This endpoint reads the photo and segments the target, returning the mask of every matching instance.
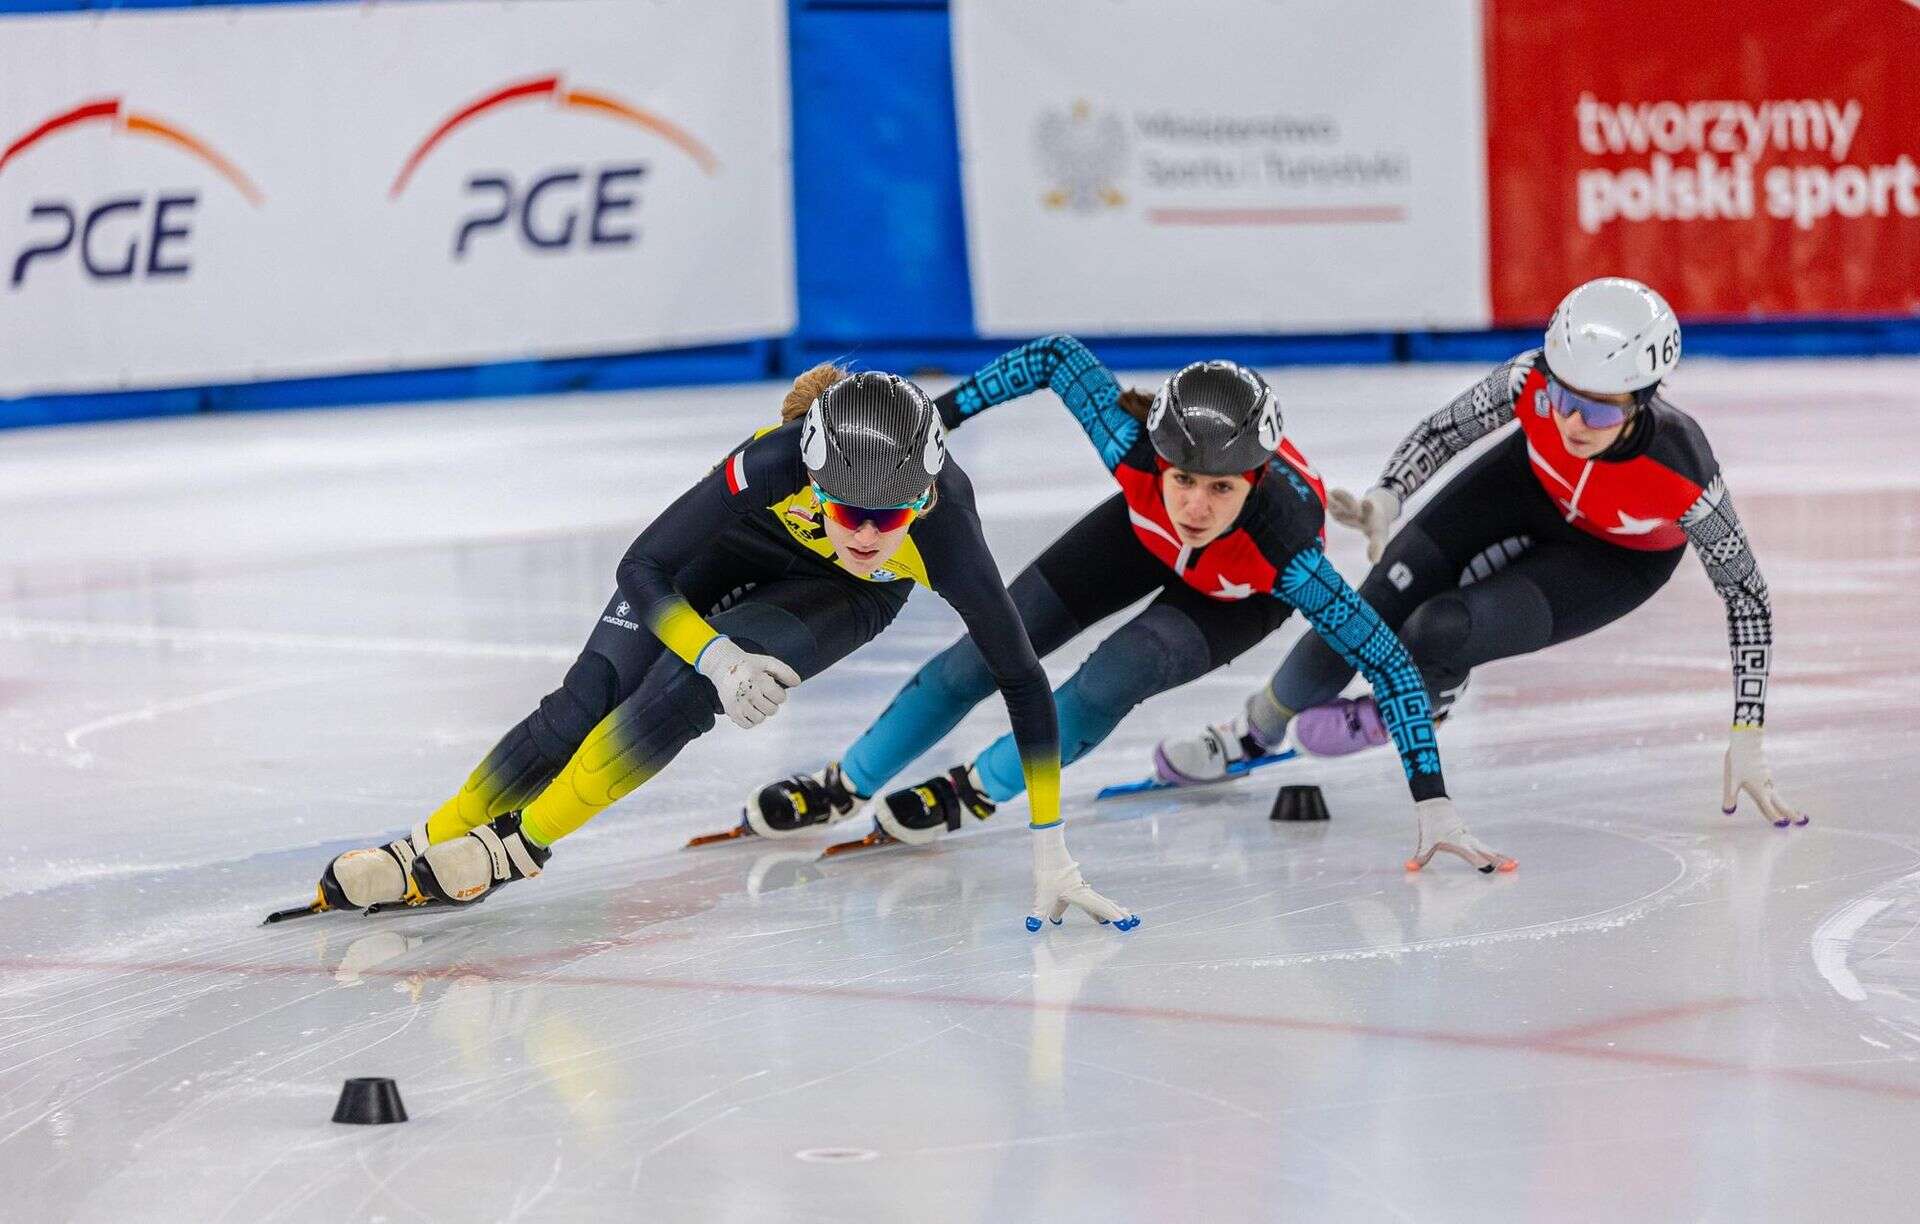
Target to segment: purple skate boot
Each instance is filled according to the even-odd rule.
[[[1342,756],[1388,742],[1389,736],[1373,698],[1369,696],[1356,699],[1340,699],[1302,711],[1294,719],[1292,729],[1296,742],[1308,754],[1323,757]]]

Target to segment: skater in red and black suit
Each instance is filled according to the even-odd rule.
[[[1120,489],[1081,518],[1012,581],[1009,593],[1037,652],[1046,656],[1098,622],[1149,596],[1148,604],[1102,642],[1056,694],[1064,765],[1099,745],[1140,702],[1224,667],[1275,630],[1297,609],[1336,658],[1368,675],[1402,764],[1415,807],[1417,865],[1446,850],[1486,873],[1511,870],[1515,861],[1483,845],[1469,832],[1447,796],[1424,685],[1405,648],[1327,561],[1322,546],[1324,511],[1320,477],[1283,435],[1279,400],[1257,372],[1229,361],[1195,362],[1172,375],[1153,397],[1126,391],[1093,353],[1071,336],[1052,334],[1012,349],[937,398],[942,419],[954,428],[1012,401],[1047,390],[1074,416]],[[871,805],[883,839],[922,843],[960,826],[966,816],[985,818],[1024,789],[1015,742],[1004,735],[972,759],[924,782],[885,793],[889,780],[954,728],[993,688],[979,650],[964,637],[921,668],[839,762],[759,788],[747,801],[746,823],[763,837],[797,833]]]
[[[1479,663],[1521,655],[1589,633],[1630,613],[1667,582],[1691,541],[1726,606],[1734,677],[1733,721],[1723,772],[1723,808],[1731,813],[1743,791],[1771,823],[1783,827],[1808,820],[1775,792],[1761,740],[1772,639],[1770,597],[1714,456],[1698,423],[1657,394],[1680,356],[1680,326],[1663,298],[1642,283],[1605,277],[1582,285],[1562,302],[1549,324],[1545,346],[1514,358],[1415,429],[1391,455],[1376,486],[1361,498],[1337,489],[1329,497],[1330,516],[1367,534],[1373,567],[1359,592],[1401,636],[1419,667],[1438,714],[1444,714]],[[1318,641],[1306,637],[1234,720],[1159,745],[1155,760],[1168,780],[1203,781],[1221,777],[1230,763],[1279,744],[1290,723],[1303,750],[1337,756],[1387,740],[1373,698],[1338,699],[1354,669]],[[1447,464],[1480,438],[1516,421],[1519,427],[1461,472],[1388,539],[1403,504]]]

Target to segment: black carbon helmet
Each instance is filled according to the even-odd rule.
[[[1277,398],[1259,373],[1235,362],[1220,360],[1188,364],[1170,377],[1156,394],[1146,425],[1156,453],[1171,466],[1204,475],[1238,474],[1265,467],[1281,440],[1282,418]]]
[[[945,431],[936,409],[927,394],[911,381],[886,373],[865,372],[841,378],[821,393],[808,410],[801,434],[802,459],[813,481],[832,499],[860,507],[879,508],[907,504],[926,494],[946,461]]]

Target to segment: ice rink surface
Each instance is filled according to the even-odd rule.
[[[1913,720],[1920,707],[1920,362],[1723,363],[1694,360],[1670,389],[1706,426],[1773,590],[1777,641],[1768,738],[1777,782],[1814,822],[1787,832],[1717,806],[1731,696],[1723,611],[1695,560],[1629,621],[1537,657],[1485,667],[1441,738],[1451,790],[1475,832],[1522,863],[1513,876],[1482,878],[1449,859],[1410,877],[1411,808],[1392,753],[1284,765],[1231,788],[1095,806],[1097,786],[1142,774],[1157,736],[1229,714],[1301,624],[1223,673],[1146,705],[1067,779],[1068,840],[1092,883],[1144,917],[1127,936],[1080,918],[1031,936],[1024,805],[933,846],[815,864],[827,837],[683,852],[684,838],[731,824],[747,787],[838,754],[959,622],[924,591],[889,632],[750,733],[723,723],[656,781],[559,846],[547,873],[469,911],[257,925],[265,911],[306,901],[327,858],[419,820],[565,670],[611,589],[614,562],[647,519],[776,408],[778,387],[158,421],[0,434],[0,1218],[25,1221],[932,1220],[1909,1220],[1920,1197],[1920,858]],[[1091,449],[1050,396],[1003,408],[954,437],[1009,575],[1111,488]],[[1434,367],[1275,371],[1291,435],[1334,484],[1363,489],[1409,426],[1485,371]],[[343,1078],[395,1076],[414,1120],[373,1129],[328,1122]],[[1274,788],[1319,782],[1334,818],[1318,828],[1268,822]],[[908,778],[963,760],[1006,725],[991,699]],[[1335,530],[1333,557],[1355,581],[1364,569],[1356,536]],[[1100,631],[1047,662],[1064,679]]]

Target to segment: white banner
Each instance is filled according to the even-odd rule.
[[[1489,311],[1479,0],[1044,0],[953,0],[953,33],[975,324],[984,335],[1025,335],[1064,327],[1092,332],[1215,333],[1487,326]]]
[[[287,6],[0,19],[0,394],[203,382],[682,346],[783,334],[794,324],[784,0],[494,0],[486,2]]]

